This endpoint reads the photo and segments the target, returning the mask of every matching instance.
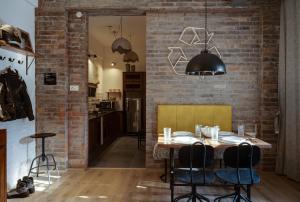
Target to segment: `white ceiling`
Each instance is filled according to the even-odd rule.
[[[112,30],[119,31],[117,36],[120,37],[120,31],[119,32],[120,25],[120,16],[98,16],[94,17],[89,17],[89,32],[93,37],[105,47],[110,47],[115,38],[111,31]],[[145,46],[145,31],[146,33],[145,26],[145,16],[123,16],[123,37],[124,37],[131,41],[134,50],[141,46]],[[112,26],[111,30],[107,26]],[[129,38],[131,34],[131,39]]]

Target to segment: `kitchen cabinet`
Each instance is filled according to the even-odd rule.
[[[6,195],[7,190],[6,185],[7,181],[6,183],[6,130],[1,129],[0,132],[0,202],[6,202]]]
[[[89,165],[91,166],[96,162],[100,155],[117,137],[121,136],[122,130],[122,112],[120,111],[114,111],[112,112],[102,113],[94,117],[89,119]]]
[[[141,128],[139,132],[136,132],[140,135],[145,136],[146,128],[146,76],[145,72],[124,72],[123,75],[123,96],[124,116],[124,122],[125,128],[124,126],[125,131],[124,132],[128,134],[131,133],[128,127],[127,128],[128,123],[126,122],[131,121],[127,119],[128,115],[128,112],[126,108],[127,104],[126,102],[127,98],[132,99],[140,99],[141,101]]]

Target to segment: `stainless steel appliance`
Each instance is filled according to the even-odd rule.
[[[105,111],[109,110],[107,111],[114,110],[115,108],[115,101],[109,100],[102,100],[104,101],[100,101],[99,105],[97,105],[97,109],[98,107],[100,111]]]
[[[130,133],[137,133],[141,132],[142,121],[141,98],[126,98],[126,118],[127,132]]]

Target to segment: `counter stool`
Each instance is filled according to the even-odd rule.
[[[29,171],[28,175],[29,177],[32,172],[32,174],[36,174],[36,178],[37,176],[38,178],[39,174],[45,173],[40,171],[40,167],[45,167],[47,168],[48,180],[49,185],[50,183],[50,178],[49,167],[53,167],[53,170],[57,170],[59,176],[59,173],[54,156],[52,155],[54,154],[46,154],[45,151],[45,138],[56,136],[56,134],[54,133],[38,133],[33,135],[32,135],[29,137],[37,139],[41,138],[42,140],[42,154],[35,157],[32,161]],[[49,157],[52,158],[53,162],[53,164],[49,164]],[[36,160],[37,160],[37,166],[33,167],[33,165]],[[42,166],[41,164],[40,164],[40,160],[42,160]],[[46,160],[46,164],[43,164],[44,161],[45,162]],[[36,171],[33,170],[37,169],[36,170]]]

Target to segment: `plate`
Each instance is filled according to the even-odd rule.
[[[246,138],[242,137],[234,136],[231,135],[231,136],[220,137],[219,140],[224,142],[227,143],[225,142],[230,143],[236,143],[238,144],[246,141]]]
[[[193,136],[193,133],[186,131],[175,131],[175,133],[174,131],[172,135],[175,137],[180,136]]]
[[[233,132],[225,131],[219,131],[219,136],[232,136],[235,134]]]
[[[178,143],[188,144],[192,144],[199,141],[197,138],[188,136],[178,136],[173,138],[172,137],[173,142]]]

